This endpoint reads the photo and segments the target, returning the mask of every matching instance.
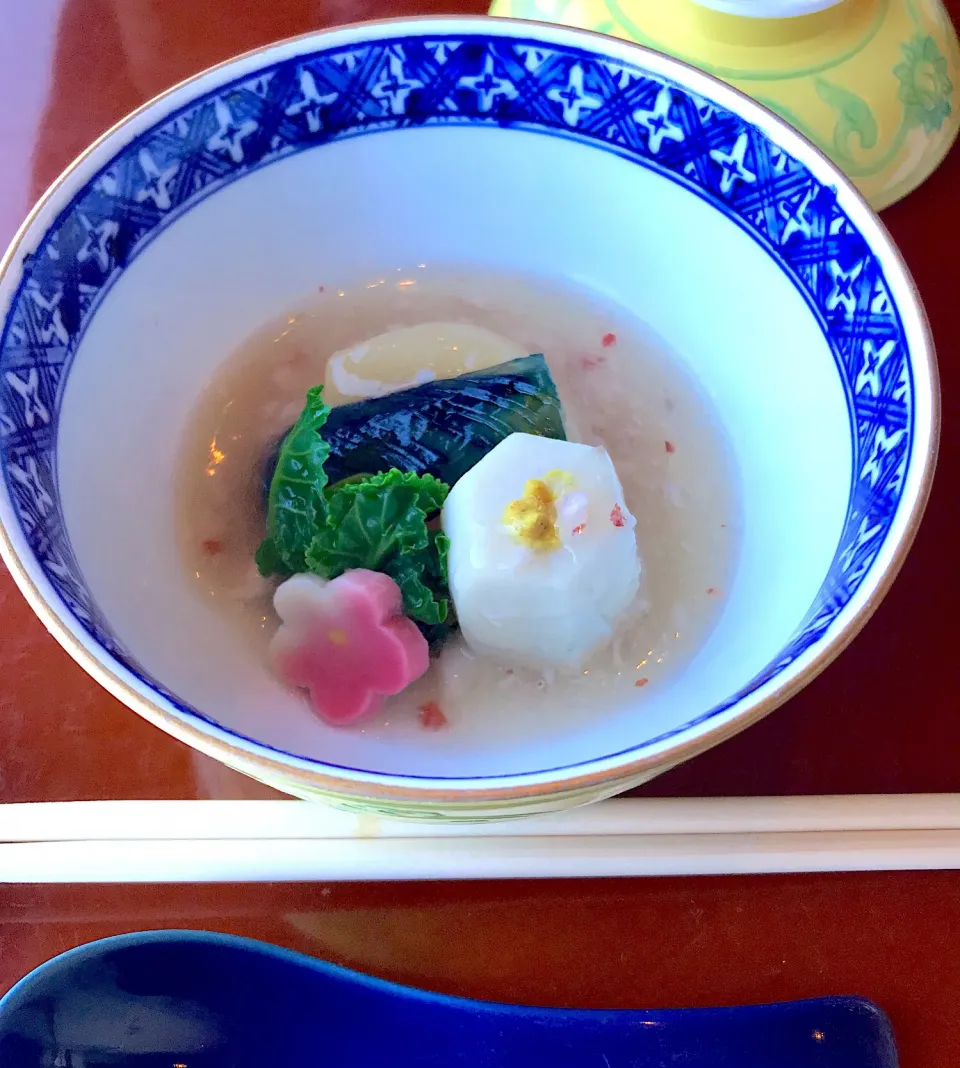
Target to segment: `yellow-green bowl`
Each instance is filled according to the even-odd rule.
[[[875,210],[880,210],[917,188],[941,162],[960,130],[958,103],[960,56],[956,33],[941,0],[806,0],[805,9],[822,8],[797,17],[768,17],[780,5],[789,8],[798,0],[515,0],[494,0],[490,14],[555,22],[617,36],[675,56],[731,84],[781,115],[829,156],[857,186]],[[731,13],[761,8],[768,18]]]

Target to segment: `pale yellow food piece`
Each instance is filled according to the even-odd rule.
[[[457,322],[432,322],[392,330],[333,355],[327,364],[323,396],[331,405],[382,395],[437,379],[444,379],[494,366],[529,354],[512,341],[482,327]]]

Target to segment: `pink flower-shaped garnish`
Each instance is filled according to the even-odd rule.
[[[354,569],[329,582],[312,574],[297,574],[278,587],[273,601],[282,623],[269,649],[276,674],[285,685],[307,689],[314,710],[331,725],[346,725],[379,710],[386,695],[395,695],[426,672],[429,664],[428,643],[414,623],[401,615],[401,593],[396,583],[386,574]]]

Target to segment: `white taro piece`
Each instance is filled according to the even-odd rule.
[[[637,595],[641,573],[634,532],[635,520],[626,507],[617,473],[605,448],[517,433],[507,437],[454,485],[443,508],[442,525],[450,540],[449,565],[450,588],[463,637],[474,652],[533,667],[578,667],[611,638],[613,625]]]

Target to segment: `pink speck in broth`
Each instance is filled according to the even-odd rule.
[[[430,701],[419,707],[419,720],[421,727],[425,730],[433,732],[443,730],[449,726],[449,721],[437,702]]]

